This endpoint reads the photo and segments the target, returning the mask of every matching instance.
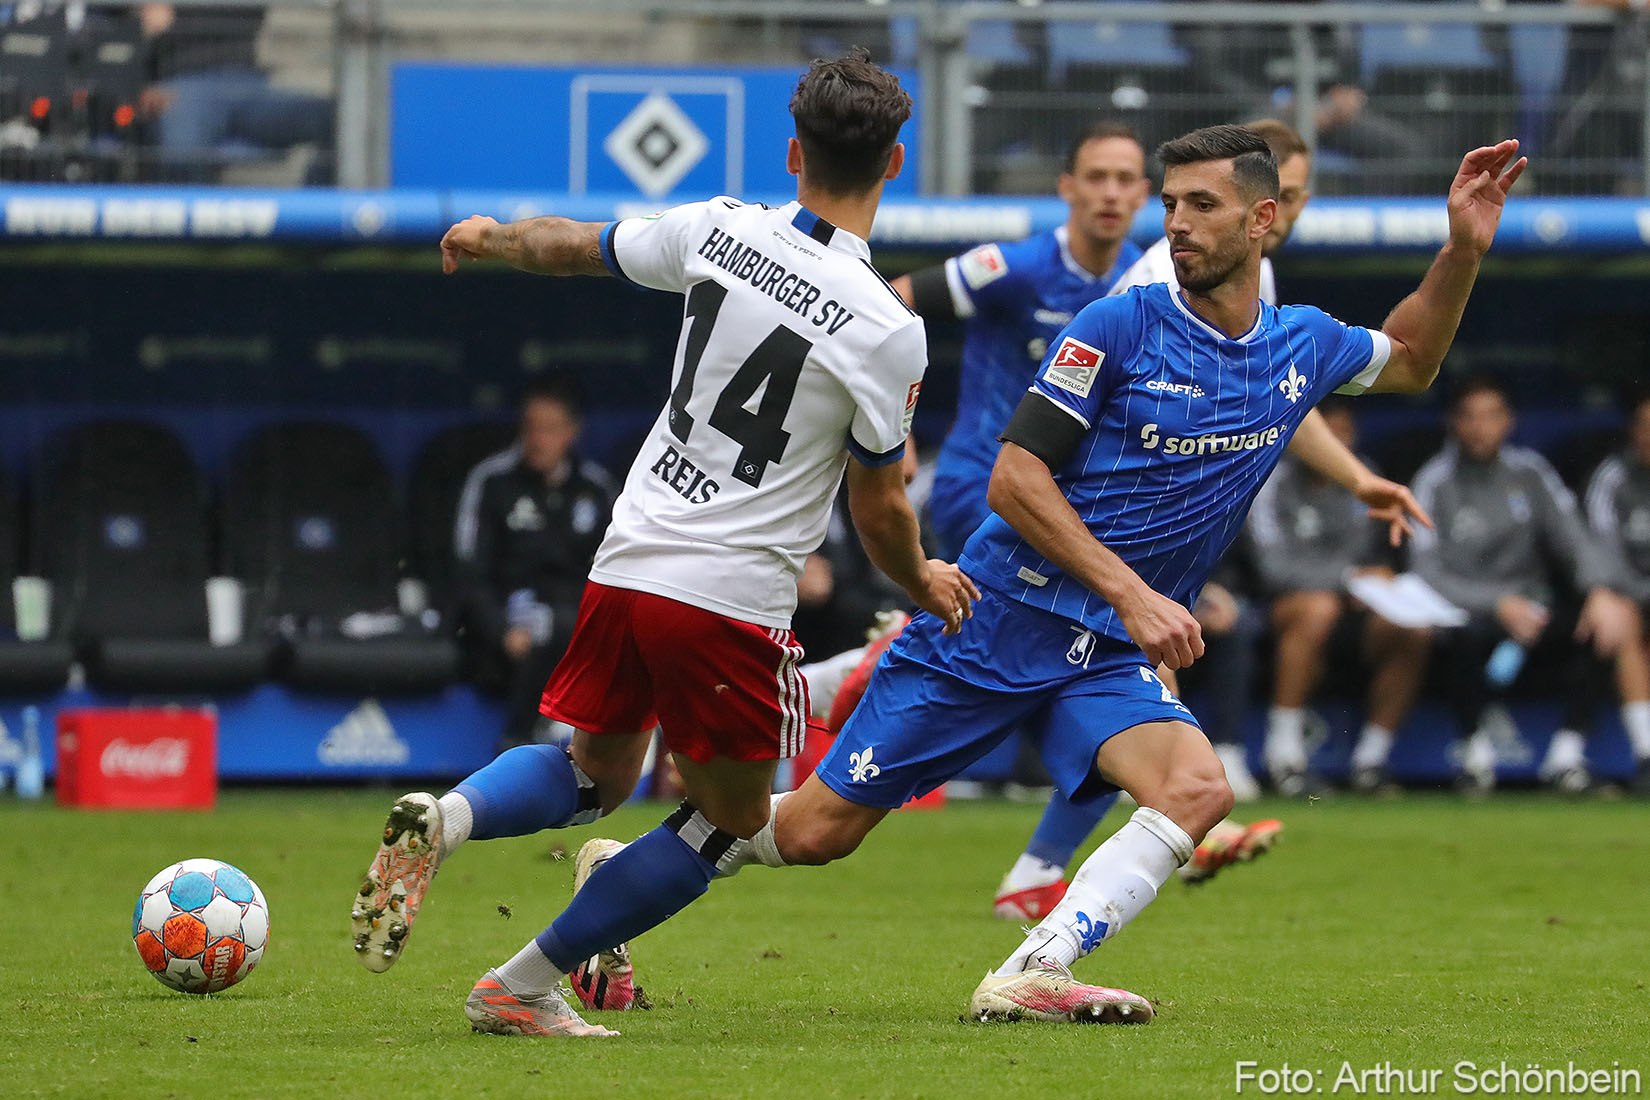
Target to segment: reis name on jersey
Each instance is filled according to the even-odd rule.
[[[806,556],[821,542],[849,453],[868,466],[899,460],[910,421],[910,406],[926,365],[926,340],[921,323],[872,267],[867,243],[793,203],[776,209],[719,198],[615,223],[602,233],[602,256],[612,273],[640,285],[685,296],[669,397],[631,469],[590,577],[604,584],[654,593],[762,626],[787,627],[795,607],[795,584]]]

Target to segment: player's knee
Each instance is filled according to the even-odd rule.
[[[1177,777],[1166,801],[1176,808],[1169,815],[1195,837],[1199,837],[1215,824],[1230,814],[1235,804],[1235,798],[1223,771],[1203,769],[1188,772]]]

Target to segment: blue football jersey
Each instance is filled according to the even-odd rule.
[[[1278,462],[1299,422],[1316,403],[1331,392],[1359,393],[1373,383],[1391,352],[1384,333],[1345,325],[1312,306],[1261,307],[1255,326],[1236,340],[1210,326],[1164,284],[1152,284],[1091,304],[1060,334],[1030,388],[1075,417],[1086,430],[1073,455],[1054,479],[1095,538],[1120,557],[1154,590],[1189,607],[1242,524],[1252,499]],[[960,564],[973,578],[1029,605],[1044,608],[1119,640],[1128,635],[1107,602],[1049,562],[993,513],[968,542]]]
[[[1014,243],[983,245],[946,262],[946,274],[958,316],[966,318],[956,418],[937,459],[936,481],[963,481],[978,494],[982,511],[985,491],[999,448],[997,436],[1008,423],[1056,335],[1086,306],[1106,294],[1143,251],[1126,239],[1111,270],[1098,276],[1083,270],[1070,255],[1064,226]]]

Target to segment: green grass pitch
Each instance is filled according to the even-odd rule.
[[[1346,798],[1242,808],[1244,816],[1281,815],[1287,828],[1277,851],[1197,889],[1172,881],[1137,923],[1075,967],[1078,977],[1150,995],[1161,1013],[1150,1026],[985,1025],[959,1021],[972,987],[1018,940],[1018,931],[989,917],[989,894],[1036,819],[1036,807],[989,801],[893,815],[854,858],[825,869],[749,869],[634,945],[639,977],[658,1007],[602,1019],[624,1030],[619,1040],[517,1040],[471,1034],[460,1005],[482,970],[508,957],[560,910],[571,889],[572,851],[596,830],[629,839],[660,819],[660,807],[634,807],[596,827],[468,846],[442,870],[403,960],[387,975],[368,974],[351,956],[347,909],[394,791],[230,791],[212,814],[74,812],[0,800],[0,1094],[10,1097],[971,1097],[1207,1097],[1236,1095],[1236,1063],[1309,1071],[1326,1096],[1359,1094],[1333,1085],[1343,1068],[1443,1069],[1434,1094],[1455,1095],[1454,1064],[1635,1069],[1650,1077],[1650,813],[1642,802],[1574,803],[1514,794],[1475,804],[1438,796],[1377,803]],[[198,854],[234,862],[260,882],[272,909],[272,942],[261,966],[243,985],[209,998],[172,993],[146,974],[129,942],[130,913],[140,887],[161,866]]]

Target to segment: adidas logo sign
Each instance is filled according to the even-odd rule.
[[[327,733],[317,750],[318,759],[327,766],[368,765],[399,765],[407,763],[410,757],[410,747],[397,736],[383,708],[373,699],[366,699]]]

